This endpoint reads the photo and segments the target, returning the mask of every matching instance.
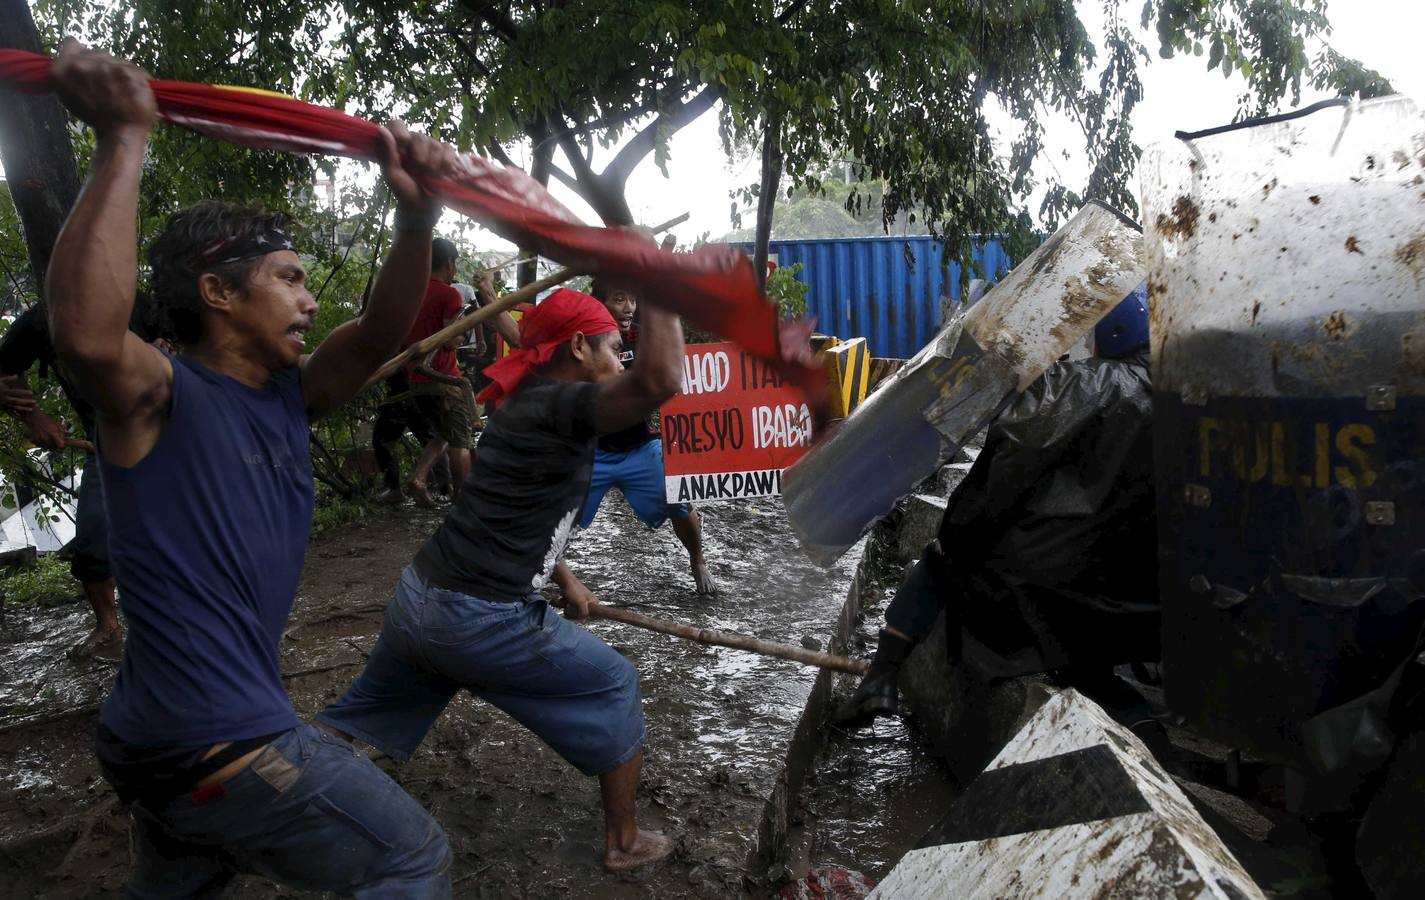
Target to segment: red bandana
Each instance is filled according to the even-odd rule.
[[[486,367],[483,373],[493,381],[476,398],[482,403],[497,402],[511,395],[529,373],[550,360],[559,346],[569,341],[577,331],[588,337],[618,331],[617,324],[603,304],[590,295],[567,288],[560,288],[538,303],[520,322],[520,347],[501,360]]]

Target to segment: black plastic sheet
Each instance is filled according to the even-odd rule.
[[[984,449],[950,501],[938,535],[946,564],[947,614],[961,627],[947,629],[952,658],[959,657],[983,678],[1006,678],[1075,665],[1106,665],[1158,658],[1160,619],[1157,586],[1153,451],[1151,431],[1152,404],[1146,356],[1122,360],[1059,361],[1012,403],[988,429]]]

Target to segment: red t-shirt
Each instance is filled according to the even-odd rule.
[[[425,297],[412,328],[403,345],[407,347],[434,334],[463,311],[464,303],[458,291],[446,283],[431,278]],[[448,374],[458,375],[459,371],[454,353],[438,350],[429,368]],[[413,384],[432,380],[414,372],[414,364],[408,378]]]

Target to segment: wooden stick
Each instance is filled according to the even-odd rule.
[[[653,233],[656,234],[669,230],[689,220],[691,213],[686,212],[659,225],[653,227]]]
[[[790,660],[804,664],[859,675],[865,675],[870,665],[866,662],[786,644],[768,641],[741,634],[696,627],[668,620],[651,617],[620,607],[595,605],[590,608],[590,617],[619,622],[701,643],[733,648]]]
[[[479,270],[485,273],[494,273],[514,265],[530,262],[538,259],[538,256],[520,257],[518,254],[503,262]]]
[[[65,447],[81,450],[87,452],[95,452],[95,447],[93,443],[87,440],[70,438],[65,438]]]
[[[533,300],[540,292],[584,273],[574,269],[565,268],[543,279],[538,280],[456,320],[429,337],[412,345],[380,367],[365,383],[363,390],[368,389],[386,378],[418,357],[423,357],[454,336],[469,330],[477,324],[519,304]]]
[[[564,268],[545,278],[503,296],[496,301],[454,321],[428,338],[414,344],[381,366],[365,383],[362,390],[369,389],[418,357],[423,357],[454,336],[464,333],[483,321],[524,302],[531,301],[544,290],[586,273],[572,268]],[[689,219],[691,213],[685,213],[653,228],[655,234],[665,231]]]

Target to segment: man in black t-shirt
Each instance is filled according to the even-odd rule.
[[[576,577],[555,570],[567,546],[590,483],[596,438],[641,422],[679,388],[684,346],[677,316],[653,308],[645,316],[645,333],[655,340],[626,372],[620,362],[617,326],[602,305],[586,294],[562,288],[544,300],[520,322],[521,348],[486,370],[493,382],[480,399],[500,402],[484,431],[470,477],[443,524],[402,574],[368,665],[345,695],[318,715],[318,722],[339,735],[362,739],[401,761],[409,758],[455,693],[463,687],[509,713],[585,774],[600,778],[606,828],[604,866],[617,872],[659,860],[672,850],[670,838],[637,828],[635,805],[645,731],[637,673],[626,659],[588,631],[567,620],[585,618],[597,600]],[[539,592],[552,577],[562,589],[565,618],[553,614]]]
[[[689,554],[690,566],[697,592],[702,595],[716,594],[716,585],[703,555],[700,516],[690,504],[667,503],[661,436],[656,420],[651,418],[616,432],[600,436],[595,456],[591,486],[578,524],[584,530],[592,525],[607,489],[618,488],[641,521],[652,530],[660,527],[664,521],[671,521],[674,532]],[[638,305],[638,293],[635,286],[598,279],[593,286],[593,292],[617,322],[622,336],[626,365],[639,350],[640,333],[634,321]],[[672,246],[665,240],[665,250]]]

